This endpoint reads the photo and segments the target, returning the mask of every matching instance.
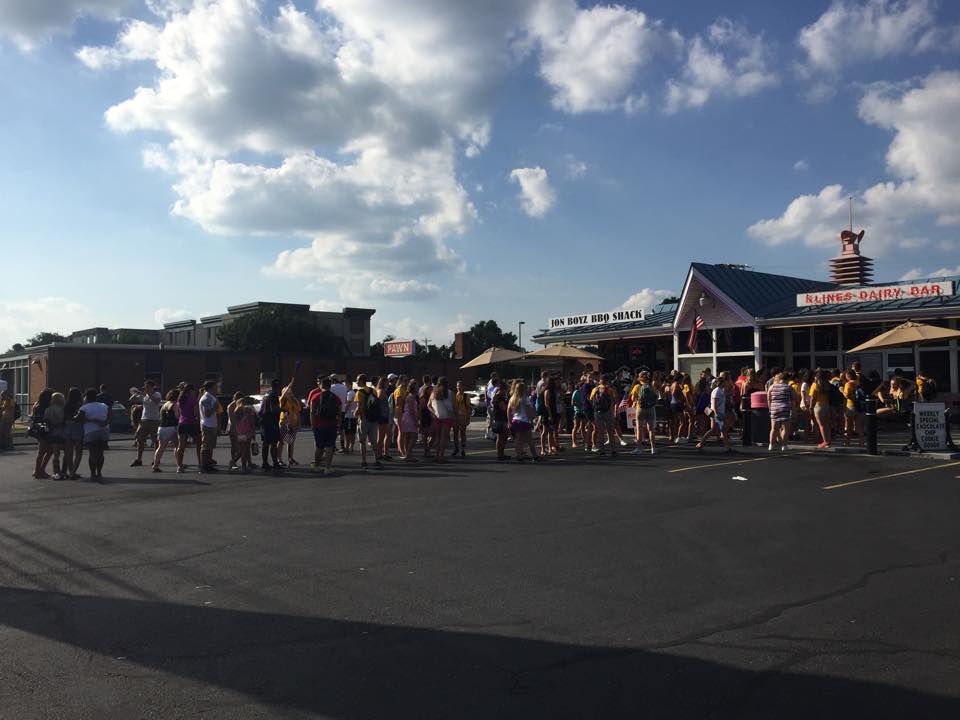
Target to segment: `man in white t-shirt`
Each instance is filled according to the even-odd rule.
[[[345,408],[347,404],[347,387],[336,374],[330,374],[331,386],[330,391],[339,399],[341,408]],[[345,452],[344,432],[341,425],[338,433],[339,437],[340,453]]]
[[[143,390],[131,394],[130,401],[131,405],[136,404],[142,405],[143,411],[136,433],[137,457],[132,463],[132,467],[142,466],[142,457],[148,438],[156,446],[160,417],[160,408],[163,402],[162,396],[156,389],[155,384],[151,381],[146,381]]]
[[[204,385],[204,392],[199,401],[202,445],[200,473],[217,472],[213,458],[213,452],[216,446],[219,429],[219,420],[217,411],[219,403],[214,393],[217,386],[216,381],[207,381]]]
[[[730,391],[732,383],[728,372],[724,371],[717,376],[715,384],[710,396],[710,405],[706,410],[710,417],[711,427],[702,437],[700,441],[696,446],[696,450],[702,450],[705,442],[711,435],[718,435],[724,446],[726,453],[732,453],[736,451],[730,445],[726,423],[726,394]]]

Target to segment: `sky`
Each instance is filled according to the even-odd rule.
[[[164,322],[219,313],[231,305],[260,300],[310,304],[315,310],[374,307],[373,340],[388,334],[441,344],[479,320],[494,319],[509,331],[523,321],[525,342],[553,316],[652,307],[665,296],[679,293],[691,261],[744,263],[763,271],[825,280],[853,199],[855,229],[866,229],[862,252],[875,259],[878,283],[960,273],[960,3],[934,0],[831,0],[794,3],[653,0],[610,5],[582,0],[292,0],[0,0],[0,264],[0,351],[40,331],[66,332],[91,326],[160,327]]]

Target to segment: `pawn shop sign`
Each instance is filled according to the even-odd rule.
[[[416,345],[415,341],[411,340],[396,340],[384,342],[384,357],[406,357],[414,354]]]

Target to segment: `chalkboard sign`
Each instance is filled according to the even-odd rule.
[[[946,426],[945,403],[914,403],[914,418],[916,439],[921,449],[925,451],[938,451],[947,449],[946,440]]]

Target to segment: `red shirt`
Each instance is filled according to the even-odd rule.
[[[329,419],[321,417],[313,412],[313,408],[314,402],[320,403],[322,400],[321,396],[325,392],[329,393],[336,402],[338,414],[341,411],[339,398],[329,390],[325,391],[319,388],[316,388],[309,393],[307,400],[307,405],[310,410],[311,423],[313,428],[328,429],[337,427],[337,418]]]

